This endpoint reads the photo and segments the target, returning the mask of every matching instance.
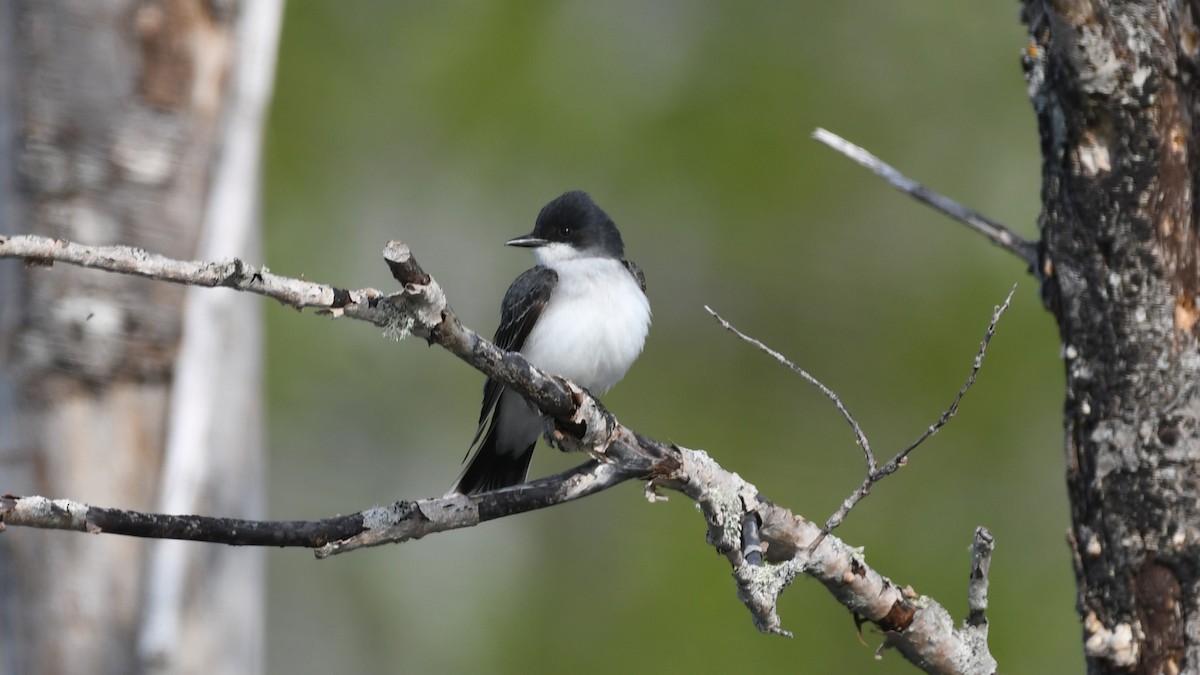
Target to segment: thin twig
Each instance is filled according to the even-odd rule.
[[[948,407],[934,424],[930,425],[922,434],[881,469],[881,471],[894,472],[898,466],[888,470],[888,466],[903,462],[911,451],[937,432],[956,414],[960,403],[968,390],[974,383],[980,370],[991,340],[994,336],[999,319],[1008,309],[1016,290],[1015,283],[1002,304],[995,307],[985,335],[981,342],[968,377]]]
[[[836,512],[826,521],[822,536],[812,545],[817,547],[824,536],[838,527],[853,508],[870,493],[873,485],[906,465],[908,455],[923,442],[936,433],[956,414],[959,404],[967,391],[974,383],[981,367],[989,344],[994,334],[999,320],[1009,307],[1016,290],[1015,284],[1001,305],[994,307],[989,325],[975,357],[971,370],[966,381],[959,390],[948,408],[944,411],[936,422],[928,427],[919,437],[882,466],[876,469],[869,470],[861,486],[845,500]]]
[[[839,411],[851,426],[855,435],[856,442],[864,453],[870,472],[874,472],[878,466],[868,440],[857,421],[834,392],[812,375],[802,368],[798,366],[781,354],[758,340],[745,334],[728,322],[707,304],[705,308],[723,328],[730,331],[744,341],[756,347],[793,371],[814,386],[823,394],[833,402]]]
[[[868,151],[822,128],[817,128],[812,135],[814,139],[840,152],[885,180],[895,188],[924,203],[986,237],[996,245],[1020,257],[1033,273],[1037,272],[1037,259],[1036,244],[1026,239],[1008,227],[944,196],[907,177]]]

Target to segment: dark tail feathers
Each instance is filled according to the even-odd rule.
[[[449,493],[470,495],[519,484],[525,482],[536,441],[522,452],[515,454],[500,453],[496,451],[493,435],[490,431]]]

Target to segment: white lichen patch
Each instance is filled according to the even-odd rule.
[[[1078,44],[1081,50],[1077,56],[1076,65],[1078,69],[1080,82],[1084,85],[1084,91],[1109,96],[1116,92],[1121,81],[1123,61],[1116,56],[1112,44],[1102,28],[1097,25],[1089,25],[1080,28]]]
[[[35,523],[39,524],[56,523],[64,524],[68,529],[80,529],[86,525],[86,518],[89,507],[85,504],[64,499],[53,500],[38,496],[18,498],[9,519],[15,523]]]
[[[1109,421],[1103,421],[1098,423],[1090,436],[1090,440],[1101,447],[1096,457],[1096,466],[1095,485],[1100,485],[1112,472],[1122,470],[1133,470],[1142,465],[1139,453],[1139,438],[1135,430],[1126,425]]]
[[[767,564],[759,566],[743,565],[734,571],[734,576],[737,582],[739,598],[752,612],[755,625],[760,631],[791,637],[791,633],[781,628],[781,623],[776,611],[776,605],[779,597],[801,571],[802,565],[794,559],[778,565]]]
[[[415,323],[414,319],[410,316],[404,315],[398,313],[392,315],[391,319],[382,328],[384,337],[395,342],[399,342],[408,337],[412,334],[412,329]]]
[[[1131,83],[1135,88],[1139,89],[1143,88],[1146,82],[1154,72],[1151,68],[1143,66],[1134,71],[1131,77]]]
[[[49,501],[50,510],[68,514],[73,521],[83,521],[86,517],[88,506],[84,504],[63,499]]]
[[[1187,540],[1187,536],[1183,528],[1176,530],[1170,539],[1170,543],[1173,549],[1180,551],[1186,547]]]
[[[1108,146],[1089,131],[1083,134],[1079,144],[1076,148],[1076,158],[1083,174],[1092,177],[1108,172],[1112,169],[1109,150]]]
[[[1102,624],[1094,612],[1090,612],[1085,619],[1085,630],[1087,634],[1085,649],[1087,656],[1107,661],[1118,667],[1128,668],[1138,664],[1138,644],[1134,639],[1134,627],[1126,623],[1120,623],[1110,629]]]
[[[746,504],[754,503],[756,489],[735,474],[730,474],[731,481],[718,481],[724,472],[703,450],[683,450],[681,456],[684,464],[683,473],[703,481],[704,485],[703,493],[697,501],[697,506],[703,510],[709,523],[708,542],[722,550],[732,550],[740,546],[741,527],[742,519],[746,512]]]

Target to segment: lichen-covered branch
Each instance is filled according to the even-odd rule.
[[[42,498],[6,496],[0,500],[1,524],[243,544],[312,547],[322,557],[363,547],[403,541],[581,498],[633,478],[647,481],[647,496],[657,498],[656,488],[677,491],[696,501],[706,518],[708,542],[730,561],[739,595],[761,631],[786,635],[775,607],[781,593],[799,573],[819,580],[856,618],[876,624],[886,637],[885,644],[930,673],[993,673],[996,667],[986,645],[986,625],[955,628],[947,612],[936,601],[891,581],[868,565],[862,553],[834,536],[822,537],[822,528],[763,497],[758,489],[702,452],[655,441],[623,426],[589,393],[570,382],[537,370],[518,353],[506,353],[458,322],[437,282],[421,269],[403,243],[389,242],[383,256],[403,290],[389,295],[373,289],[349,290],[277,276],[239,261],[212,264],[171,260],[126,247],[92,247],[35,237],[0,237],[0,258],[25,258],[36,263],[63,262],[180,283],[228,287],[258,293],[296,307],[313,307],[337,315],[371,321],[395,339],[414,334],[446,349],[484,374],[499,379],[537,405],[556,423],[549,440],[564,449],[587,452],[592,458],[573,470],[515,487],[469,496],[457,495],[392,504],[329,520],[273,522],[135,513]]]
[[[129,246],[89,246],[63,240],[33,235],[0,236],[0,258],[23,258],[27,265],[50,265],[57,262],[191,286],[225,287],[267,296],[296,309],[309,307],[322,309],[337,315],[345,314],[382,325],[388,321],[387,312],[375,310],[375,302],[382,294],[372,289],[352,291],[329,285],[274,275],[265,266],[256,267],[237,259],[221,262],[184,261],[169,258]]]

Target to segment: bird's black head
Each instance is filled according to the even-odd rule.
[[[620,234],[611,218],[593,202],[589,195],[582,191],[569,191],[549,202],[540,212],[532,234],[507,241],[508,245],[537,248],[539,257],[543,262],[585,257],[609,257],[619,259],[623,257],[623,243]]]

